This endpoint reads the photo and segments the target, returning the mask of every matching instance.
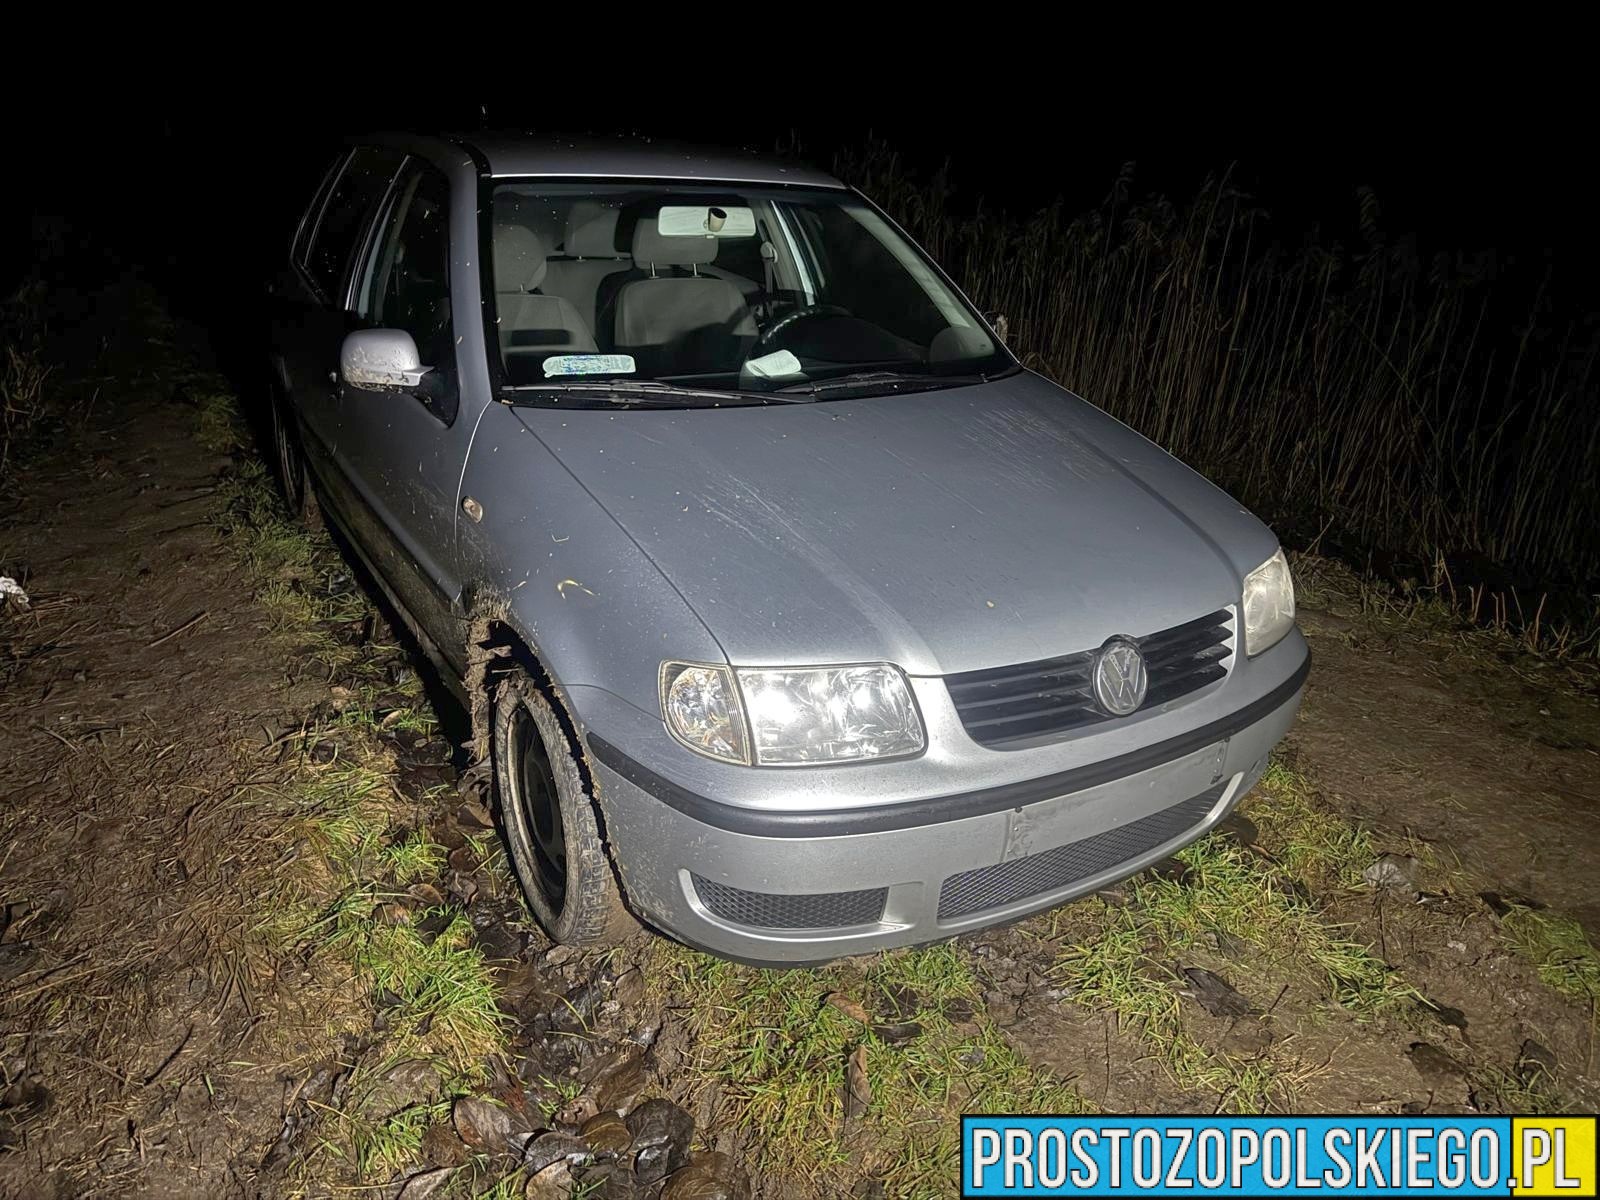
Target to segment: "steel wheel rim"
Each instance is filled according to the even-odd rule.
[[[561,908],[566,888],[566,844],[554,774],[542,737],[525,706],[519,703],[511,717],[507,738],[508,774],[512,792],[508,815],[516,825],[517,838],[530,854],[534,885],[554,912]]]

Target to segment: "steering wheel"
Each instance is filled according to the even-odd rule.
[[[763,349],[775,342],[778,337],[800,322],[827,316],[850,316],[850,311],[836,304],[816,304],[799,308],[784,315],[760,332],[755,344],[755,349]]]

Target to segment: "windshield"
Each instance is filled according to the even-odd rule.
[[[654,403],[701,403],[757,397],[797,400],[956,385],[1009,370],[1015,362],[926,259],[869,205],[848,191],[657,183],[581,184],[531,180],[497,185],[492,204],[494,316],[506,382],[531,403],[598,390],[649,398]]]

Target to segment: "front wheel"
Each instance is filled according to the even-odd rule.
[[[492,745],[495,790],[508,849],[529,909],[555,942],[585,948],[608,947],[625,939],[637,926],[622,904],[619,887],[599,831],[595,805],[584,789],[575,751],[551,704],[525,672],[518,670],[502,682],[495,704]]]

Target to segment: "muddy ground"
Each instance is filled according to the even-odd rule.
[[[1314,821],[1363,832],[1346,844],[1361,860],[1298,869],[1271,809],[1234,827],[1228,853],[1288,897],[1272,914],[1340,932],[1384,971],[1383,1003],[1342,998],[1340,980],[1298,970],[1242,920],[1212,919],[1200,938],[1154,933],[1147,919],[1210,860],[954,944],[939,981],[871,989],[878,965],[851,963],[830,974],[725,973],[646,935],[608,955],[583,958],[553,947],[522,916],[499,861],[487,799],[458,773],[460,717],[425,687],[427,673],[369,605],[352,568],[311,573],[321,628],[297,630],[221,513],[254,451],[206,432],[219,382],[193,371],[206,347],[174,330],[136,337],[96,364],[99,401],[49,450],[6,480],[0,572],[22,579],[32,606],[0,612],[0,1196],[283,1196],[372,1188],[371,1194],[676,1196],[945,1194],[943,1149],[892,1132],[884,1098],[927,1063],[1004,1061],[1030,1093],[1112,1111],[1208,1111],[1249,1106],[1354,1113],[1597,1106],[1596,1017],[1582,953],[1569,962],[1524,931],[1528,913],[1563,914],[1600,939],[1600,708],[1592,676],[1385,605],[1325,564],[1301,563],[1314,668],[1304,710],[1280,761]],[[432,1051],[394,1060],[410,1000],[374,983],[372,957],[340,956],[303,931],[281,935],[285,916],[349,895],[304,822],[307,787],[352,761],[372,772],[387,847],[422,839],[434,847],[415,871],[390,854],[376,921],[425,924],[461,912],[501,1014],[480,1070],[452,1075],[440,1063],[478,1053],[469,1036],[443,1051],[425,1018],[403,1032]],[[759,1076],[728,1038],[740,1004],[771,986],[816,999],[850,1051],[811,1085],[800,1034],[753,1033],[780,1063]],[[1126,930],[1140,987],[1172,996],[1170,1012],[1145,1016],[1084,948]],[[818,1105],[798,1144],[758,1086],[793,1079],[791,1106]],[[947,1124],[982,1084],[968,1081],[928,1117]],[[1182,1061],[1156,1043],[1163,1020],[1196,1050]],[[913,1057],[921,1038],[991,1056]],[[1393,871],[1361,878],[1385,854]]]

